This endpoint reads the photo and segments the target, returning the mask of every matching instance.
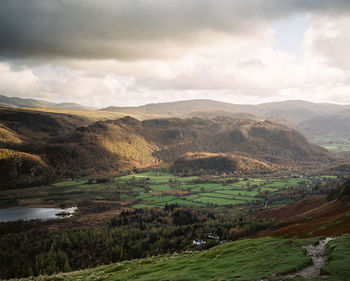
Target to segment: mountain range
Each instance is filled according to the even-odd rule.
[[[32,110],[1,108],[0,113],[0,160],[2,183],[11,186],[46,183],[50,178],[78,177],[112,172],[158,164],[162,162],[171,163],[185,153],[190,152],[230,153],[280,165],[287,166],[296,164],[318,162],[328,163],[333,160],[333,156],[326,150],[308,142],[302,134],[283,125],[260,119],[240,119],[224,116],[212,118],[173,118],[151,119],[141,121],[131,117],[127,117],[95,122],[90,119],[72,114],[43,112]]]
[[[182,117],[191,117],[195,116],[202,117],[229,116],[239,118],[259,118],[266,119],[292,127],[300,131],[310,138],[318,136],[329,136],[350,137],[350,130],[346,130],[350,120],[350,105],[343,105],[327,103],[315,103],[299,100],[265,103],[256,105],[234,104],[227,103],[209,100],[191,100],[189,101],[183,101],[166,103],[152,104],[136,107],[108,107],[101,110],[120,112],[134,112],[155,113],[169,117],[177,116]]]
[[[298,130],[311,140],[317,137],[333,137],[350,138],[350,132],[349,128],[350,120],[350,105],[344,105],[328,103],[315,103],[299,100],[292,100],[288,101],[264,103],[255,105],[243,104],[233,104],[229,103],[203,99],[149,104],[136,107],[119,107],[111,106],[97,110],[73,103],[52,103],[41,100],[16,98],[12,97],[0,96],[0,106],[15,108],[45,108],[46,111],[61,110],[74,110],[85,111],[90,110],[97,113],[101,116],[111,114],[119,114],[119,117],[128,115],[142,120],[147,119],[176,117],[185,118],[193,117],[208,118],[214,118],[218,116],[226,116],[243,119],[266,119],[276,123],[280,123]]]

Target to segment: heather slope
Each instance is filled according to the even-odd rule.
[[[330,236],[338,236],[346,233],[350,233],[350,182],[348,181],[332,192],[326,197],[318,196],[310,197],[292,204],[286,206],[260,211],[250,215],[256,218],[265,219],[277,218],[279,221],[279,227],[273,230],[262,231],[258,236],[275,235],[289,237],[307,237]]]

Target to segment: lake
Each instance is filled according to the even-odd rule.
[[[76,211],[77,207],[73,207],[64,209],[58,208],[36,208],[25,206],[15,206],[17,207],[12,207],[4,209],[0,209],[0,222],[4,222],[22,220],[31,220],[36,219],[40,220],[57,219],[66,218],[71,216]]]

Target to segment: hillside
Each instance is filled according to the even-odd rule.
[[[112,106],[102,109],[108,111],[126,111],[135,110],[147,112],[150,112],[173,117],[178,116],[185,116],[194,112],[206,112],[210,113],[214,111],[218,111],[226,113],[231,113],[248,112],[246,108],[254,107],[249,105],[238,105],[222,102],[211,100],[203,100],[192,100],[172,102],[163,103],[159,103],[149,104],[137,107],[116,107]]]
[[[305,120],[318,115],[333,113],[341,111],[350,107],[336,104],[324,103],[315,103],[299,100],[291,100],[289,101],[276,102],[266,103],[260,104],[255,106],[253,114],[267,118],[272,117],[277,117],[286,119],[295,124],[297,124]]]
[[[313,243],[316,240],[288,239],[271,238],[248,239],[227,243],[201,252],[187,252],[179,254],[165,255],[123,262],[75,272],[58,274],[50,276],[41,276],[23,280],[38,280],[42,281],[55,280],[164,280],[165,275],[167,280],[235,280],[239,281],[258,280],[284,280],[291,273],[297,272],[311,264],[311,258],[305,254],[305,250],[301,246]],[[322,276],[322,280],[348,280],[349,270],[347,264],[350,251],[350,235],[345,235],[331,242],[330,260],[326,267],[327,276]]]
[[[317,161],[327,162],[332,160],[332,156],[325,150],[308,142],[301,134],[285,126],[266,121],[225,117],[210,119],[193,118],[189,119],[172,118],[168,119],[156,119],[140,121],[130,117],[107,121],[100,121],[92,123],[91,119],[76,115],[28,110],[0,109],[2,147],[15,151],[36,155],[50,167],[54,167],[56,177],[78,177],[87,175],[113,172],[165,162],[173,162],[184,153],[191,152],[232,153],[236,154],[285,165],[292,165]]]
[[[86,118],[70,114],[66,114],[36,111],[21,109],[0,108],[0,125],[2,126],[4,134],[6,129],[8,135],[15,133],[17,137],[23,141],[28,140],[44,138],[47,139],[56,136],[61,136],[70,132],[72,132],[78,127],[90,124],[92,122],[87,118]]]
[[[24,185],[29,186],[36,186],[49,183],[52,177],[53,173],[52,169],[37,155],[26,153],[5,149],[0,148],[0,189],[7,189],[7,185],[19,187]]]
[[[234,104],[204,99],[148,104],[136,107],[118,107],[112,106],[98,110],[93,110],[87,107],[72,103],[60,103],[56,104],[41,100],[16,98],[17,97],[8,97],[0,95],[0,106],[15,108],[20,107],[45,112],[70,114],[90,119],[95,121],[102,120],[110,120],[127,116],[131,116],[140,120],[160,118],[172,118],[176,117],[187,118],[197,117],[202,118],[214,118],[218,116],[224,116],[241,119],[264,119],[269,120],[275,123],[279,123],[298,130],[304,134],[307,138],[313,139],[319,136],[348,138],[349,125],[349,105],[344,105],[325,103],[314,103],[298,100],[265,103],[256,105],[242,104]]]
[[[189,119],[158,119],[141,121],[128,117],[113,121],[99,122],[87,127],[80,128],[72,135],[70,141],[85,145],[89,144],[94,147],[99,146],[110,152],[118,154],[124,153],[123,159],[140,162],[140,157],[145,160],[142,164],[152,164],[156,161],[170,162],[174,161],[186,152],[197,152],[228,153],[235,152],[247,155],[255,155],[255,158],[267,160],[271,162],[308,162],[322,159],[328,162],[331,158],[327,151],[317,146],[311,144],[299,133],[284,126],[272,123],[268,121],[262,122],[247,119],[243,120],[225,117],[210,119],[193,118]]]
[[[254,105],[242,104],[234,104],[209,100],[189,100],[187,101],[182,101],[153,104],[149,104],[137,107],[108,107],[101,110],[109,112],[117,112],[136,115],[137,113],[142,115],[153,114],[168,118],[173,117],[179,117],[186,118],[191,117],[210,118],[214,118],[218,116],[225,116],[242,119],[262,119],[288,126],[297,130],[304,134],[310,140],[315,141],[316,138],[325,137],[329,138],[315,142],[328,148],[328,142],[335,142],[340,145],[344,143],[344,140],[336,140],[333,138],[349,138],[348,132],[350,131],[349,124],[350,124],[349,105],[343,105],[327,103],[315,103],[299,100],[294,100],[278,102],[273,102]],[[347,146],[349,144],[345,141]]]
[[[171,171],[176,174],[191,175],[209,175],[227,173],[225,174],[248,175],[272,173],[277,170],[277,167],[260,161],[245,157],[228,154],[202,153],[190,153],[190,152],[183,155],[171,165],[170,170]]]
[[[275,235],[287,237],[292,237],[296,236],[301,237],[330,236],[340,235],[344,233],[350,233],[350,181],[347,181],[337,189],[333,191],[326,197],[317,196],[308,198],[286,206],[278,208],[274,208],[264,211],[257,212],[250,215],[255,218],[266,219],[277,218],[279,221],[279,226],[274,230],[269,230],[263,231],[257,236]]]
[[[266,121],[262,122],[248,119],[243,120],[225,117],[219,117],[212,119],[201,119],[197,118],[185,119],[147,120],[142,122],[139,131],[145,138],[158,144],[162,148],[155,154],[164,161],[173,161],[184,153],[202,151],[202,152],[223,153],[237,152],[249,155],[254,155],[258,159],[263,159],[274,162],[279,162],[281,159],[293,161],[311,161],[314,159],[329,159],[328,153],[324,150],[311,144],[299,133],[284,126]],[[138,125],[130,126],[133,130],[137,129]],[[123,122],[123,118],[119,121]]]
[[[62,113],[28,109],[0,108],[0,147],[1,151],[0,160],[2,165],[1,170],[1,174],[0,189],[12,187],[26,187],[49,182],[53,180],[57,177],[68,176],[73,176],[76,169],[81,173],[88,174],[91,167],[93,167],[94,162],[97,166],[102,161],[115,161],[119,157],[111,156],[105,156],[95,159],[90,157],[89,149],[72,145],[66,142],[66,136],[75,132],[76,129],[82,126],[86,126],[94,122],[87,117],[66,113]],[[70,174],[71,166],[73,169]]]
[[[305,120],[297,126],[298,130],[304,133],[306,133],[312,136],[336,137],[345,138],[350,138],[350,110],[343,111],[332,114],[325,114],[316,116]]]

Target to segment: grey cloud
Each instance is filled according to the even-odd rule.
[[[166,57],[170,55],[176,54],[177,49],[185,48],[195,43],[200,32],[207,31],[222,32],[242,36],[257,35],[266,21],[299,12],[311,12],[332,14],[347,13],[350,9],[350,1],[346,0],[244,0],[97,0],[0,0],[0,56],[4,59],[73,59],[108,59],[131,60]]]

